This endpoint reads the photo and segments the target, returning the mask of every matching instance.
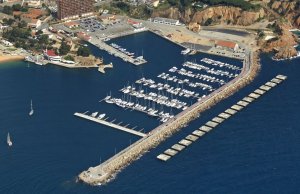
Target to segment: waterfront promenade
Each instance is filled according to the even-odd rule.
[[[128,165],[150,149],[153,148],[179,130],[191,121],[199,116],[200,113],[210,108],[217,103],[231,95],[252,81],[256,75],[259,69],[258,57],[257,53],[250,50],[251,49],[246,49],[246,57],[243,64],[243,69],[240,75],[206,97],[194,104],[184,111],[175,116],[174,118],[150,131],[147,136],[142,138],[130,146],[126,148],[103,163],[98,166],[89,168],[88,170],[83,172],[78,176],[81,181],[91,185],[97,185],[104,184],[110,181],[120,170]]]

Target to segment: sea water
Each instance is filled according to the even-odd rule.
[[[134,162],[117,175],[116,179],[106,185],[99,187],[91,187],[75,181],[78,174],[89,167],[97,165],[138,139],[139,137],[73,116],[74,112],[98,111],[127,124],[150,130],[159,125],[159,121],[141,113],[121,109],[120,107],[99,102],[111,91],[113,95],[120,95],[118,89],[144,76],[153,79],[161,72],[165,72],[172,66],[180,66],[186,60],[199,60],[204,57],[211,58],[240,66],[241,61],[203,54],[187,57],[180,55],[182,48],[150,33],[142,33],[135,35],[112,40],[133,52],[143,54],[148,63],[138,67],[124,62],[92,46],[92,50],[96,55],[104,57],[105,63],[113,62],[114,68],[107,71],[105,75],[101,74],[95,69],[68,69],[55,66],[38,66],[21,62],[0,64],[0,155],[0,193],[7,193],[138,193],[245,193],[299,193],[300,170],[300,157],[299,106],[300,89],[298,72],[300,71],[300,60],[273,62],[268,55],[261,55],[262,69],[254,82],[237,93],[204,113],[196,120],[138,160]],[[204,136],[167,162],[157,161],[156,156],[229,107],[277,74],[287,75],[288,79]],[[9,148],[6,143],[6,136],[9,131],[14,145]],[[35,112],[33,116],[29,116],[31,98]]]

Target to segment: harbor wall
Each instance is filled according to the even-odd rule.
[[[217,103],[230,96],[251,82],[256,76],[260,69],[258,52],[253,52],[249,51],[249,56],[245,60],[243,69],[240,75],[228,83],[211,94],[205,99],[196,103],[167,122],[157,127],[147,134],[147,136],[139,140],[130,146],[126,148],[103,163],[98,166],[89,168],[87,171],[84,171],[77,177],[82,181],[88,184],[93,185],[105,184],[115,177],[117,173],[134,161],[138,159],[146,152],[155,147],[160,143],[184,127],[190,122],[198,117],[200,113],[212,107]]]

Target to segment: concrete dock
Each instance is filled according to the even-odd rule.
[[[197,136],[200,137],[204,135],[205,133],[205,132],[198,130],[196,130],[192,132],[192,134]]]
[[[253,92],[260,95],[262,95],[266,92],[263,90],[257,89]]]
[[[223,122],[224,120],[224,119],[219,117],[215,117],[211,120],[218,123],[219,123],[219,124]]]
[[[280,84],[283,80],[275,78],[274,78],[270,81],[277,84]]]
[[[217,122],[209,121],[205,124],[205,125],[212,128],[216,127],[218,124]]]
[[[194,142],[195,141],[200,137],[193,135],[188,135],[185,139],[189,140]]]
[[[99,123],[110,127],[113,128],[130,133],[141,137],[146,137],[147,135],[141,132],[130,129],[113,123],[100,119],[87,115],[80,113],[75,113],[74,115],[85,119]]]
[[[185,146],[178,144],[174,144],[171,148],[178,151],[182,151],[185,147]]]
[[[255,99],[250,97],[245,97],[244,96],[243,101],[245,101],[249,103],[253,102]]]
[[[276,77],[277,79],[286,80],[287,78],[287,76],[281,75],[277,75]]]
[[[167,149],[164,153],[170,156],[175,156],[178,152],[178,151],[171,149]]]
[[[259,87],[261,88],[259,89],[266,91],[268,91],[272,88],[270,87],[265,85],[263,85]]]
[[[157,156],[157,158],[163,161],[166,161],[170,159],[172,157],[170,156],[165,154],[161,154]]]
[[[265,85],[270,87],[274,87],[278,84],[271,82],[266,82]]]
[[[218,116],[225,119],[228,119],[231,115],[227,113],[223,112],[222,114],[221,112]],[[229,110],[228,108],[227,110]]]
[[[211,128],[213,127],[209,127],[204,125],[205,126],[202,126],[198,129],[204,132],[208,132],[213,129]]]
[[[132,63],[133,64],[137,66],[143,64],[147,62],[145,59],[141,58],[139,59],[131,57],[120,51],[113,47],[109,45],[105,42],[101,40],[93,39],[89,42],[92,44],[99,48],[99,49],[107,51],[110,54],[115,56],[116,57],[120,58],[126,62]]]
[[[237,113],[237,111],[233,109],[229,108],[225,110],[224,113],[228,114],[233,115],[236,113]],[[223,118],[224,118],[224,117],[223,116]],[[228,116],[228,118],[229,118],[229,117]]]
[[[248,104],[249,106],[249,103],[242,100],[240,101],[236,104],[244,107],[246,107]]]
[[[184,139],[183,138],[180,142],[179,140],[179,144],[186,146],[189,146],[192,142],[188,140]]]
[[[239,110],[243,109],[243,106],[237,105],[238,104],[231,106],[231,109],[233,109],[237,111],[241,111]]]
[[[260,97],[261,95],[253,93],[251,93],[250,92],[249,97],[254,98],[256,99]]]

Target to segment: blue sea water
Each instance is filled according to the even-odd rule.
[[[136,136],[74,117],[73,112],[98,111],[107,113],[110,117],[149,131],[158,125],[158,121],[136,112],[125,111],[115,106],[98,102],[111,91],[113,95],[120,95],[117,90],[143,76],[154,79],[160,73],[166,71],[173,66],[179,66],[186,60],[197,60],[207,57],[233,64],[240,65],[240,61],[202,54],[187,58],[179,54],[182,48],[148,32],[135,35],[112,40],[134,52],[142,53],[150,63],[137,67],[123,62],[91,46],[95,54],[103,56],[106,63],[113,62],[115,68],[102,75],[95,69],[69,69],[53,66],[38,66],[32,65],[28,68],[26,63],[20,62],[0,64],[0,189],[0,193],[120,193],[130,194],[175,193],[181,194],[190,193],[299,193],[300,172],[300,154],[299,109],[300,85],[298,73],[300,69],[300,60],[274,62],[266,55],[261,56],[262,69],[255,81],[234,95],[204,113],[196,120],[122,171],[113,182],[101,187],[91,187],[84,184],[75,182],[75,176],[82,171],[103,161],[139,138]],[[219,126],[166,163],[156,160],[156,156],[212,118],[273,77],[279,74],[287,75],[288,79],[280,85]],[[6,134],[10,132],[14,145],[9,149],[6,144]],[[31,119],[28,115],[31,98],[36,112]]]

